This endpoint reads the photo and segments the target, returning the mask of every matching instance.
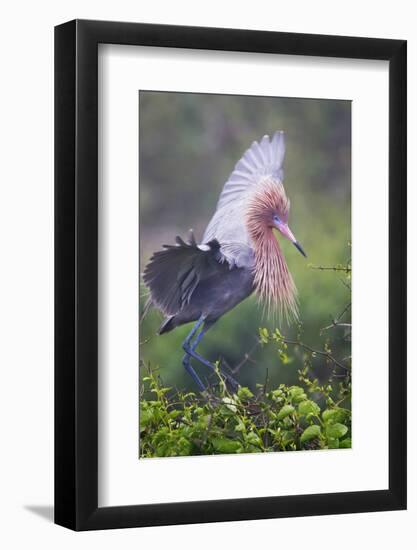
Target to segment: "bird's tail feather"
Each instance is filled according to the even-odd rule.
[[[166,318],[159,328],[158,332],[159,336],[174,329],[176,325],[175,322],[175,316],[171,316],[167,318]]]

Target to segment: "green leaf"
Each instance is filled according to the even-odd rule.
[[[329,438],[340,438],[344,436],[347,432],[348,431],[348,427],[340,423],[334,423],[336,424],[331,424],[327,425],[326,429],[326,433]]]
[[[293,403],[298,403],[306,399],[308,397],[307,396],[302,388],[298,386],[293,386],[289,388],[288,393],[288,394]]]
[[[262,444],[262,441],[258,434],[256,434],[256,433],[252,431],[248,433],[245,438],[246,443],[261,447]]]
[[[276,338],[281,339],[284,337],[282,335],[278,328],[275,328],[274,335]]]
[[[306,400],[301,402],[300,402],[298,406],[298,411],[300,415],[307,416],[309,415],[314,416],[318,416],[320,413],[320,407],[314,402],[310,400]]]
[[[332,423],[340,422],[344,422],[350,416],[350,412],[346,409],[336,407],[336,408],[327,409],[323,411],[322,416],[324,422],[334,422]]]
[[[230,411],[235,412],[237,411],[237,406],[236,408],[235,402],[233,398],[225,397],[223,397],[222,401],[223,401]]]
[[[152,411],[147,409],[145,409],[140,411],[140,431],[141,431],[145,430],[152,420],[152,415],[153,417]]]
[[[237,424],[235,428],[236,431],[240,432],[244,432],[246,431],[246,427],[243,421],[239,418]]]
[[[277,389],[270,392],[270,394],[271,398],[275,401],[279,401],[278,402],[283,400],[284,394],[282,390],[281,389]]]
[[[217,437],[210,440],[216,452],[225,454],[230,453],[235,453],[242,449],[242,446],[240,442],[236,440],[227,439],[219,437]]]
[[[202,415],[198,417],[196,425],[200,427],[206,428],[209,426],[212,416],[209,414],[205,415]]]
[[[190,441],[183,437],[180,437],[177,443],[177,450],[175,454],[179,456],[188,456],[191,454],[192,450],[192,445]]]
[[[253,398],[253,393],[246,387],[240,387],[237,393],[239,399],[244,400],[244,401]]]
[[[339,448],[340,444],[339,443],[339,439],[335,438],[329,438],[328,441],[328,447],[331,449]]]
[[[293,441],[294,441],[294,432],[290,431],[282,431],[281,437],[282,439],[282,443],[285,445]]]
[[[303,443],[311,440],[320,436],[321,431],[320,426],[316,425],[312,425],[308,427],[307,427],[302,434],[300,439],[301,443]]]
[[[259,336],[261,343],[266,344],[268,343],[269,339],[269,333],[267,328],[260,328],[259,331]]]
[[[281,420],[285,418],[295,411],[295,408],[291,405],[287,404],[282,407],[277,416],[277,420]]]
[[[293,362],[293,358],[288,356],[284,351],[280,350],[279,351],[279,356],[281,361],[284,366]]]
[[[351,438],[346,438],[342,440],[341,440],[339,444],[339,447],[342,448],[351,448]]]

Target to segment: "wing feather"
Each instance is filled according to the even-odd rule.
[[[220,271],[229,269],[228,265],[221,263],[219,251],[220,246],[218,242],[214,240],[208,243],[204,249],[196,243],[194,236],[192,236],[189,243],[184,242],[180,237],[176,238],[176,245],[164,245],[164,250],[154,253],[144,270],[143,279],[150,292],[152,303],[167,315],[174,315],[180,311],[189,304],[195,290],[200,282]]]
[[[251,146],[243,155],[236,165],[233,171],[224,185],[217,206],[216,211],[207,227],[203,239],[203,243],[215,239],[221,244],[221,255],[232,265],[251,267],[253,260],[250,250],[251,244],[244,221],[245,203],[263,182],[271,179],[278,185],[282,185],[284,176],[283,167],[285,152],[285,143],[284,132],[276,131],[271,139],[266,135],[258,142],[254,141]]]
[[[233,201],[240,200],[243,194],[252,191],[254,187],[267,177],[271,177],[275,179],[279,185],[283,180],[283,164],[285,153],[285,141],[283,131],[277,131],[273,136],[271,140],[266,134],[259,142],[254,141],[250,147],[236,164],[234,169],[224,186],[218,202],[217,209],[221,208]]]

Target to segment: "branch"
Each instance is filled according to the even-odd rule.
[[[282,337],[282,341],[288,345],[299,346],[313,354],[316,354],[325,357],[335,365],[336,365],[347,372],[350,372],[351,369],[345,365],[341,363],[329,353],[324,351],[314,349],[307,345],[299,341],[290,340],[285,337]]]
[[[351,328],[351,323],[341,323],[340,321],[347,312],[351,307],[351,303],[348,303],[340,314],[334,319],[333,319],[331,324],[325,327],[320,330],[320,334],[321,334],[326,330],[330,329],[336,326],[348,327]]]
[[[343,265],[329,266],[316,266],[312,264],[311,263],[308,267],[312,269],[324,271],[345,272],[346,274],[351,273],[351,269],[350,265],[342,266]]]
[[[240,369],[248,362],[252,362],[256,364],[256,362],[252,359],[252,355],[261,343],[260,340],[257,339],[255,343],[249,351],[245,353],[242,360],[234,367],[233,368],[228,365],[224,359],[221,361],[226,364],[227,367],[233,375],[234,374],[239,373]]]

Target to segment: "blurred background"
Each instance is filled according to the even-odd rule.
[[[350,261],[351,220],[351,103],[346,101],[156,92],[139,92],[140,138],[140,268],[141,272],[154,251],[160,250],[163,244],[173,244],[176,234],[186,238],[191,227],[198,242],[215,209],[220,192],[235,164],[252,142],[278,130],[285,130],[286,147],[284,187],[291,202],[289,225],[309,257],[305,260],[289,241],[279,240],[298,290],[302,341],[316,349],[323,349],[326,337],[331,336],[333,355],[341,359],[350,355],[350,343],[340,328],[321,334],[321,329],[331,323],[350,301],[350,289],[346,286],[344,275],[338,272],[312,269],[311,264],[318,266],[332,266]],[[198,352],[213,361],[222,358],[232,367],[240,363],[257,342],[259,327],[274,328],[275,322],[265,316],[254,295],[219,320],[203,340]],[[157,310],[151,310],[140,322],[140,359],[154,367],[158,367],[163,383],[183,389],[196,389],[193,380],[184,371],[181,361],[183,354],[181,343],[193,325],[186,325],[162,336],[155,336],[163,317]],[[302,366],[301,359],[284,366],[274,348],[257,346],[238,374],[239,382],[252,388],[265,381],[266,368],[271,385],[297,383],[297,369]],[[281,322],[278,328],[285,336],[296,337],[299,327]],[[324,379],[329,373],[318,359],[313,368],[318,379]],[[140,294],[141,313],[147,296],[146,287],[141,284]],[[203,366],[196,368],[203,378],[208,374]],[[343,320],[350,323],[350,311]]]

